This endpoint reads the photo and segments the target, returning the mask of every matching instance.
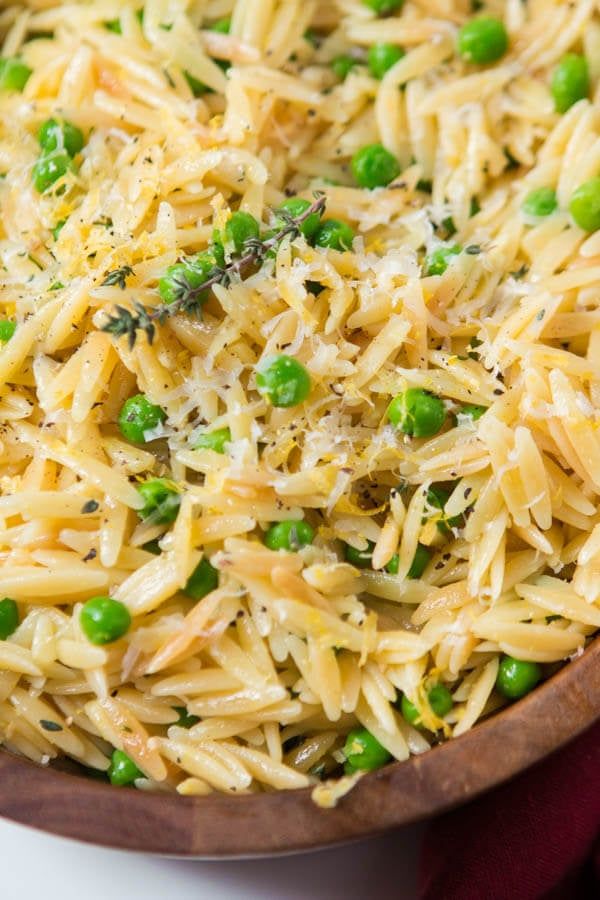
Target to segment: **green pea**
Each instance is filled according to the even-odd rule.
[[[367,729],[363,728],[353,729],[348,735],[343,750],[346,759],[345,770],[347,774],[352,774],[357,771],[372,771],[384,765],[391,759],[391,755]]]
[[[585,231],[589,232],[593,232],[600,229],[600,177],[595,177],[580,185],[573,194],[569,206],[570,212],[576,224]]]
[[[126,606],[112,597],[100,596],[89,600],[83,605],[80,615],[80,623],[82,630],[89,641],[96,645],[102,645],[114,642],[127,633],[131,624],[131,616]]]
[[[282,211],[288,216],[296,219],[305,214],[312,204],[305,199],[298,197],[291,197],[285,201],[279,206],[278,211]],[[300,230],[307,240],[311,240],[315,235],[321,224],[321,219],[319,213],[315,212],[310,214],[300,225]],[[277,230],[284,227],[286,223],[286,219],[282,218],[276,221],[276,226]]]
[[[308,523],[303,520],[288,520],[272,525],[265,534],[264,543],[270,549],[276,551],[280,550],[293,551],[297,551],[311,544],[314,539],[314,530]]]
[[[214,255],[206,252],[186,259],[169,267],[164,276],[160,279],[158,287],[160,297],[163,303],[170,304],[179,300],[186,291],[198,289],[213,273],[216,263]],[[209,290],[202,292],[198,299],[203,303],[208,297]]]
[[[226,265],[225,250],[223,243],[223,237],[222,233],[215,229],[213,232],[213,239],[208,252],[212,257],[218,267],[222,268]],[[263,239],[265,239],[266,235],[263,235]]]
[[[431,557],[430,553],[424,545],[418,544],[411,565],[407,574],[407,577],[414,580],[420,578],[428,564]],[[385,567],[387,572],[391,574],[398,574],[399,568],[399,554],[395,553]]]
[[[44,193],[60,179],[64,177],[68,172],[74,170],[74,166],[71,156],[65,152],[56,152],[49,156],[44,156],[40,157],[33,167],[32,174],[34,185],[36,189],[39,193]]]
[[[22,92],[33,71],[20,59],[12,57],[0,58],[0,90]]]
[[[111,759],[111,763],[108,772],[111,784],[115,786],[126,786],[132,784],[136,779],[145,777],[133,761],[125,752],[118,750],[114,750]]]
[[[344,556],[346,561],[355,567],[364,569],[372,567],[372,557],[374,546],[374,542],[368,541],[367,549],[359,550],[348,544],[344,544]]]
[[[333,72],[340,81],[344,81],[350,72],[357,64],[357,59],[347,54],[342,54],[335,57],[331,62],[331,67]]]
[[[411,725],[416,725],[419,721],[421,717],[421,714],[415,704],[412,703],[405,694],[402,694],[401,701],[401,713],[406,722]]]
[[[426,267],[426,274],[429,276],[444,274],[453,256],[460,255],[462,248],[458,245],[450,245],[452,246],[439,247],[426,257],[425,263]]]
[[[231,29],[231,17],[224,17],[214,22],[210,27],[211,31],[220,33],[225,34],[229,34]]]
[[[363,4],[371,9],[379,16],[385,16],[402,8],[405,0],[362,0]]]
[[[386,565],[385,567],[386,571],[390,574],[398,574],[399,570],[399,554],[395,553]]]
[[[556,111],[562,114],[578,101],[587,97],[590,89],[590,83],[588,65],[585,57],[574,53],[569,53],[563,57],[554,70],[551,79],[551,91],[554,101]]]
[[[405,51],[400,47],[396,45],[388,43],[378,43],[371,46],[368,51],[367,59],[370,72],[376,79],[382,79],[387,71],[395,65],[399,60],[405,56]]]
[[[65,225],[67,220],[63,219],[57,222],[55,226],[51,230],[54,240],[57,241],[61,231]]]
[[[437,517],[437,527],[439,531],[447,537],[451,534],[451,529],[460,526],[462,521],[461,516],[457,516],[448,518],[445,513],[445,506],[450,496],[449,492],[438,486],[434,485],[427,491],[426,500],[429,506],[440,511],[442,515]],[[423,521],[427,521],[426,517]]]
[[[142,549],[151,554],[156,555],[160,555],[162,552],[158,538],[153,540],[149,541],[142,545]]]
[[[464,404],[460,410],[460,414],[467,416],[473,421],[479,420],[484,414],[487,410],[487,407],[474,404]]]
[[[138,394],[128,399],[122,406],[118,420],[120,431],[127,440],[137,443],[143,443],[154,438],[152,436],[146,437],[147,433],[153,431],[166,420],[166,414],[160,406],[152,404],[144,394]]]
[[[224,454],[226,445],[231,441],[231,430],[226,426],[225,428],[217,429],[211,432],[205,432],[198,437],[194,445],[193,449],[209,449],[220,454]]]
[[[362,148],[355,153],[351,162],[352,173],[357,184],[361,187],[368,189],[373,189],[386,186],[400,174],[400,166],[395,156],[380,144],[372,144]]]
[[[529,192],[523,201],[522,208],[523,212],[532,217],[545,217],[555,212],[558,207],[556,192],[551,187],[540,187]]]
[[[67,121],[59,122],[52,118],[45,121],[40,128],[38,134],[38,140],[43,152],[49,154],[55,151],[66,151],[69,156],[73,157],[83,150],[84,142],[84,136],[82,131],[72,123]]]
[[[443,718],[452,709],[454,704],[451,693],[443,684],[439,683],[431,688],[428,693],[428,701],[432,710],[438,718]]]
[[[416,549],[411,566],[407,574],[407,577],[415,580],[421,578],[431,559],[431,555],[428,549],[423,545],[419,543]]]
[[[187,708],[182,706],[173,706],[174,711],[178,713],[179,717],[177,721],[173,724],[179,727],[188,729],[192,727],[200,721],[200,717],[192,714],[188,713]]]
[[[321,223],[314,237],[314,242],[316,246],[333,249],[340,251],[351,250],[355,235],[354,231],[348,224],[336,219],[325,219]]]
[[[186,595],[197,601],[201,599],[209,593],[217,588],[219,583],[219,573],[204,556],[190,576],[183,590]]]
[[[508,699],[515,700],[524,696],[532,690],[542,678],[542,672],[538,663],[529,661],[519,660],[507,655],[503,657],[500,663],[496,680],[496,687],[501,694]]]
[[[505,54],[508,48],[509,41],[505,26],[502,21],[491,17],[482,17],[473,19],[462,26],[458,34],[458,52],[465,61],[478,64],[485,64],[495,62]]]
[[[411,388],[393,399],[388,409],[387,415],[392,424],[406,434],[418,438],[429,437],[438,433],[444,424],[446,413],[443,401],[434,395],[420,388]]]
[[[0,603],[0,640],[4,641],[15,632],[19,624],[19,614],[16,602],[10,598],[4,598]]]
[[[304,402],[310,394],[311,388],[311,380],[308,372],[302,364],[290,356],[282,354],[265,358],[256,368],[256,384],[258,392],[274,407],[287,408],[296,406]]]
[[[225,237],[227,241],[233,244],[237,253],[241,252],[244,248],[246,241],[258,239],[260,233],[259,224],[255,218],[251,214],[241,211],[237,211],[232,214],[225,227]]]
[[[121,23],[119,19],[116,19],[105,22],[104,25],[105,29],[110,31],[121,36],[122,32],[122,28]],[[142,8],[137,10],[136,10],[135,14],[138,21],[142,26],[144,19],[144,9]]]
[[[171,524],[177,517],[181,501],[181,495],[171,481],[164,478],[154,478],[138,485],[137,489],[144,501],[144,505],[138,512],[141,518],[148,521],[152,524]]]
[[[183,74],[194,97],[197,98],[207,93],[212,92],[212,89],[191,74],[187,71],[184,71]]]
[[[17,326],[16,322],[6,319],[2,319],[0,322],[0,342],[5,343],[9,341],[13,336],[16,330]]]
[[[439,682],[428,691],[427,698],[430,707],[434,714],[439,718],[443,718],[454,706],[452,696],[447,688]],[[421,713],[415,704],[411,702],[407,696],[403,693],[401,701],[401,711],[404,719],[413,726],[421,724]]]

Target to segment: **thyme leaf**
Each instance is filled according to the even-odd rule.
[[[49,720],[40,719],[39,723],[42,729],[49,732],[58,732],[63,730],[62,726],[59,723]]]
[[[134,274],[134,270],[129,265],[125,265],[112,271],[107,272],[101,286],[118,286],[121,290],[125,290],[127,277]]]

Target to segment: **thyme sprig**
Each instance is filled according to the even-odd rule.
[[[135,300],[131,309],[117,304],[112,314],[108,314],[106,321],[100,329],[117,337],[127,336],[130,349],[134,348],[139,331],[145,332],[149,343],[153,342],[156,331],[156,323],[163,324],[169,317],[179,314],[200,316],[205,292],[217,284],[227,286],[237,278],[241,278],[252,269],[262,265],[277,246],[287,237],[296,238],[301,234],[301,225],[313,214],[323,215],[326,203],[325,194],[315,191],[315,201],[301,214],[294,218],[283,210],[277,210],[277,218],[286,224],[268,239],[248,239],[240,253],[234,254],[230,262],[224,266],[215,265],[200,285],[192,286],[184,276],[178,276],[176,300],[168,304],[164,303],[149,307]]]

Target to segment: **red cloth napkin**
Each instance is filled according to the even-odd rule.
[[[599,722],[581,737],[511,781],[467,805],[433,820],[427,828],[421,853],[419,887],[420,900],[571,900],[600,899],[600,726]]]

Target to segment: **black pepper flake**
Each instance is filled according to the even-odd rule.
[[[464,490],[464,498],[467,499],[472,492],[472,488],[470,487],[469,487]]]
[[[90,561],[96,558],[97,554],[97,553],[96,549],[92,548],[86,555],[87,556],[83,557],[83,561],[86,562]]]
[[[444,567],[444,563],[440,561],[441,562],[436,563],[436,564],[434,568],[437,570],[443,569]]]
[[[94,512],[98,510],[99,506],[98,502],[94,500],[88,500],[83,506],[81,510],[82,514],[89,514]]]
[[[62,726],[58,723],[53,721],[43,719],[38,722],[43,730],[50,732],[59,732],[63,730]]]
[[[502,389],[501,388],[497,388],[493,390],[494,395],[499,396],[503,394],[504,393]]]

